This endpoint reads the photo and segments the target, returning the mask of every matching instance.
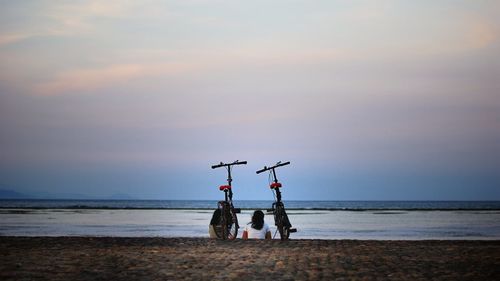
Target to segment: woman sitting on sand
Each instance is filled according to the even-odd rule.
[[[221,221],[222,217],[222,213],[221,209],[215,209],[212,218],[209,225],[209,237],[212,238],[222,238],[218,236],[220,236],[222,231]],[[229,239],[234,239],[233,235],[231,235],[234,225],[233,223],[230,230],[229,228],[229,233],[227,237]]]
[[[264,221],[264,214],[261,210],[256,210],[253,215],[251,223],[248,224],[245,228],[242,237],[242,239],[271,239],[271,232],[269,227]]]
[[[216,227],[219,223],[221,218],[221,211],[220,209],[216,209],[213,214],[212,218],[209,225],[209,237],[212,238],[218,238],[216,232]]]

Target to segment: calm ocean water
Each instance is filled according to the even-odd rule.
[[[456,201],[285,201],[291,223],[299,230],[290,238],[337,239],[418,240],[425,239],[463,239],[500,240],[500,202],[496,201],[476,202]],[[10,235],[19,236],[113,236],[136,237],[208,237],[208,224],[217,201],[140,201],[118,200],[105,201],[93,200],[0,200],[0,236]],[[253,209],[265,209],[271,206],[272,201],[235,201],[235,206],[244,209],[238,216],[241,227],[249,222]],[[267,214],[265,220],[275,232],[275,228],[272,214]]]
[[[287,209],[306,210],[356,210],[360,211],[365,210],[500,210],[500,201],[285,201],[285,205]],[[0,200],[0,208],[46,208],[77,209],[213,209],[217,204],[217,200],[40,200],[36,199],[26,200]],[[263,209],[270,208],[272,201],[268,200],[234,200],[235,207],[246,209]]]

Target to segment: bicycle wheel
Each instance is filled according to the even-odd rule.
[[[238,229],[239,228],[236,215],[233,208],[228,202],[224,201],[220,201],[218,204],[218,208],[221,209],[221,218],[215,229],[216,234],[219,239],[227,239],[232,240],[237,237]]]
[[[275,224],[277,227],[278,231],[280,234],[281,240],[286,240],[289,238],[291,225],[290,223],[283,204],[279,203],[275,205],[275,215],[274,213],[275,219]]]

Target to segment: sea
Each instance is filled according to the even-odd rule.
[[[500,201],[284,201],[290,221],[297,232],[291,234],[291,239],[346,239],[381,240],[500,240]],[[217,205],[217,200],[0,200],[0,236],[104,236],[129,237],[208,237],[208,225],[213,212]],[[266,212],[265,221],[271,227],[273,235],[277,238],[273,215],[265,210],[271,208],[272,201],[259,201],[246,200],[233,202],[236,208],[241,208],[238,218],[241,229],[248,223],[254,210],[259,209]]]

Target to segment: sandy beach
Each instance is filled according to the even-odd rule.
[[[384,241],[336,240],[244,241],[222,241],[200,238],[122,238],[100,237],[0,237],[0,280],[198,280],[430,280],[500,280],[500,241]]]

